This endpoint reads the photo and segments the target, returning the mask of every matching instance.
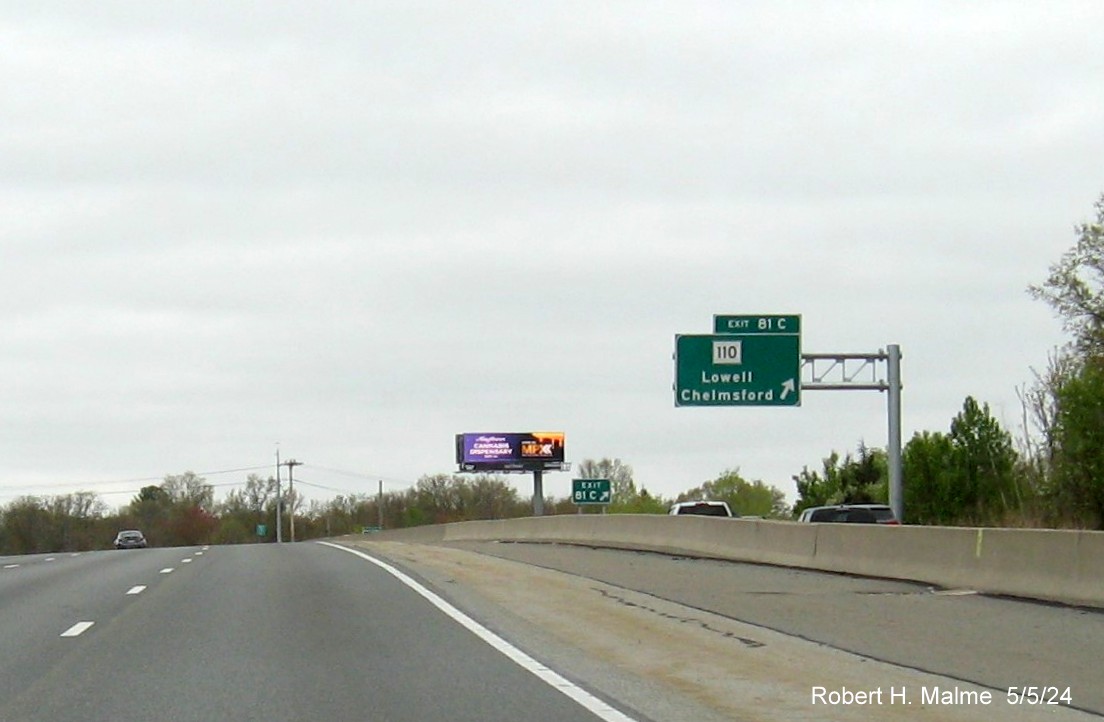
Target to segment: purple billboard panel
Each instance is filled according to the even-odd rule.
[[[465,434],[463,445],[463,461],[469,463],[515,461],[518,455],[516,434]]]

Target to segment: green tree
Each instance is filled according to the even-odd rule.
[[[81,491],[73,493],[55,496],[45,501],[45,508],[49,511],[51,518],[51,533],[46,543],[52,551],[80,551],[94,549],[102,546],[106,533],[101,528],[100,521],[106,512],[107,507],[94,492]]]
[[[1052,358],[1048,371],[1025,396],[1025,404],[1043,438],[1041,442],[1028,445],[1035,456],[1027,466],[1038,471],[1037,487],[1049,503],[1053,519],[1063,523],[1104,527],[1104,502],[1100,501],[1101,468],[1096,456],[1100,444],[1097,410],[1104,402],[1104,388],[1100,383],[1100,368],[1104,363],[1104,197],[1103,193],[1095,204],[1095,219],[1075,225],[1076,242],[1052,267],[1045,283],[1027,288],[1031,295],[1048,303],[1060,317],[1072,340]]]
[[[599,460],[585,459],[576,466],[577,479],[609,479],[612,499],[605,511],[612,513],[626,513],[643,514],[666,513],[668,504],[661,498],[651,495],[646,489],[637,487],[632,466],[619,459],[603,458]],[[571,499],[566,499],[565,508],[569,511],[579,511]],[[589,513],[598,513],[602,509],[596,508]]]
[[[257,541],[255,534],[255,526],[250,526],[239,517],[223,515],[218,520],[217,527],[212,536],[212,542],[216,544],[243,544]]]
[[[109,531],[115,522],[105,517],[107,507],[94,492],[81,491],[74,493],[49,497],[26,496],[15,499],[0,514],[0,553],[20,554],[42,552],[81,551],[107,547],[115,532]]]
[[[136,526],[143,529],[151,544],[158,546],[189,545],[209,540],[217,525],[217,518],[212,515],[215,507],[213,487],[204,479],[189,471],[179,475],[167,475],[159,487],[151,486],[143,487],[127,508],[123,520],[127,526]]]
[[[838,468],[839,460],[839,454],[833,450],[829,456],[822,460],[822,472],[812,471],[806,466],[798,474],[793,477],[798,493],[798,499],[792,511],[797,514],[806,508],[838,503],[841,496]]]
[[[960,412],[952,419],[949,434],[925,432],[916,434],[903,450],[904,484],[906,521],[910,523],[949,524],[1005,523],[1010,514],[1021,511],[1026,492],[1016,473],[1022,466],[1011,436],[992,415],[988,404],[980,404],[972,397],[967,397]]]
[[[782,491],[761,481],[748,481],[740,475],[738,469],[732,469],[724,472],[715,479],[704,483],[679,495],[675,501],[690,501],[700,499],[718,500],[727,502],[734,512],[743,516],[755,516],[781,518],[789,515],[789,509],[785,502],[785,496]]]
[[[423,476],[399,503],[404,509],[400,517],[402,527],[429,523],[436,524],[468,520],[505,518],[522,515],[527,504],[519,499],[518,492],[502,478],[488,475],[461,475],[436,474]]]
[[[1075,225],[1076,243],[1051,268],[1047,279],[1043,284],[1029,286],[1028,291],[1033,297],[1043,300],[1053,307],[1062,320],[1065,330],[1073,336],[1073,344],[1079,355],[1086,357],[1104,356],[1104,193],[1095,204],[1096,216],[1094,220]]]
[[[1082,525],[1104,529],[1104,360],[1092,359],[1085,362],[1076,376],[1066,381],[1058,391],[1058,409],[1055,432],[1055,452],[1052,464],[1049,492],[1058,516]]]
[[[3,515],[6,547],[6,553],[15,554],[25,554],[55,551],[51,549],[49,539],[52,528],[52,521],[42,499],[34,496],[22,496],[9,503]]]
[[[461,518],[465,520],[488,519],[501,519],[516,515],[520,506],[525,503],[520,500],[517,490],[508,483],[503,478],[484,474],[479,474],[470,479],[459,479],[458,492],[460,499]]]
[[[122,526],[141,528],[152,546],[160,545],[168,543],[167,523],[173,506],[172,500],[168,493],[160,486],[147,486],[142,488],[138,494],[124,511]]]
[[[275,477],[264,478],[251,473],[247,478],[243,488],[230,491],[222,502],[216,505],[220,528],[217,538],[223,543],[243,543],[261,541],[256,535],[257,525],[274,526],[275,509],[276,489]],[[271,528],[270,532],[265,534],[264,539],[275,540],[275,529]]]
[[[365,494],[353,494],[348,496],[339,495],[325,505],[323,512],[324,516],[329,519],[333,534],[340,534],[358,532],[365,526],[377,526],[380,520],[379,503],[378,497]],[[387,500],[393,500],[397,497],[392,493],[384,496],[385,502],[383,507],[387,507]]]
[[[670,505],[660,496],[653,496],[646,488],[642,488],[629,499],[615,499],[608,509],[609,513],[636,514],[666,514]]]
[[[950,438],[954,451],[955,483],[950,490],[949,504],[961,515],[978,522],[1003,520],[1007,512],[1020,509],[1022,498],[1014,473],[1017,463],[1017,456],[1011,436],[991,414],[988,404],[979,405],[973,397],[966,397],[962,410],[951,423]]]
[[[806,467],[797,475],[793,477],[798,491],[798,500],[792,512],[796,514],[808,507],[847,503],[886,503],[888,496],[888,463],[885,451],[880,449],[872,449],[860,442],[857,459],[849,453],[841,460],[838,452],[834,451],[822,461],[822,473],[811,471]]]
[[[160,487],[172,503],[190,507],[198,507],[210,510],[214,506],[213,499],[214,494],[213,487],[207,483],[205,479],[198,476],[193,472],[188,471],[180,475],[166,475]]]
[[[426,523],[439,524],[457,521],[461,504],[458,487],[462,482],[462,476],[459,480],[453,475],[443,474],[423,475],[414,486],[413,493],[414,505],[423,513]]]
[[[958,517],[961,511],[952,504],[952,490],[956,482],[955,450],[950,437],[943,432],[919,432],[906,444],[902,455],[905,522],[912,524],[952,524]]]

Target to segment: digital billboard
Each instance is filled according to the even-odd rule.
[[[561,432],[525,432],[521,433],[465,433],[456,435],[456,461],[462,470],[476,471],[489,470],[529,470],[560,469],[564,461],[564,448],[565,434]]]

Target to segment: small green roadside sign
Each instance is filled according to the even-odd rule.
[[[573,488],[572,499],[576,505],[608,505],[612,502],[611,482],[607,479],[572,479]]]
[[[715,316],[715,335],[676,335],[675,376],[675,406],[800,406],[801,384],[800,316],[765,315]]]

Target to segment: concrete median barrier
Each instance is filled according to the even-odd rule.
[[[856,524],[803,524],[781,521],[647,515],[606,515],[586,514],[468,522],[386,531],[372,537],[400,542],[499,541],[562,543],[697,556],[923,582],[945,588],[963,588],[989,593],[1104,607],[1104,532],[1081,531],[892,526]]]

